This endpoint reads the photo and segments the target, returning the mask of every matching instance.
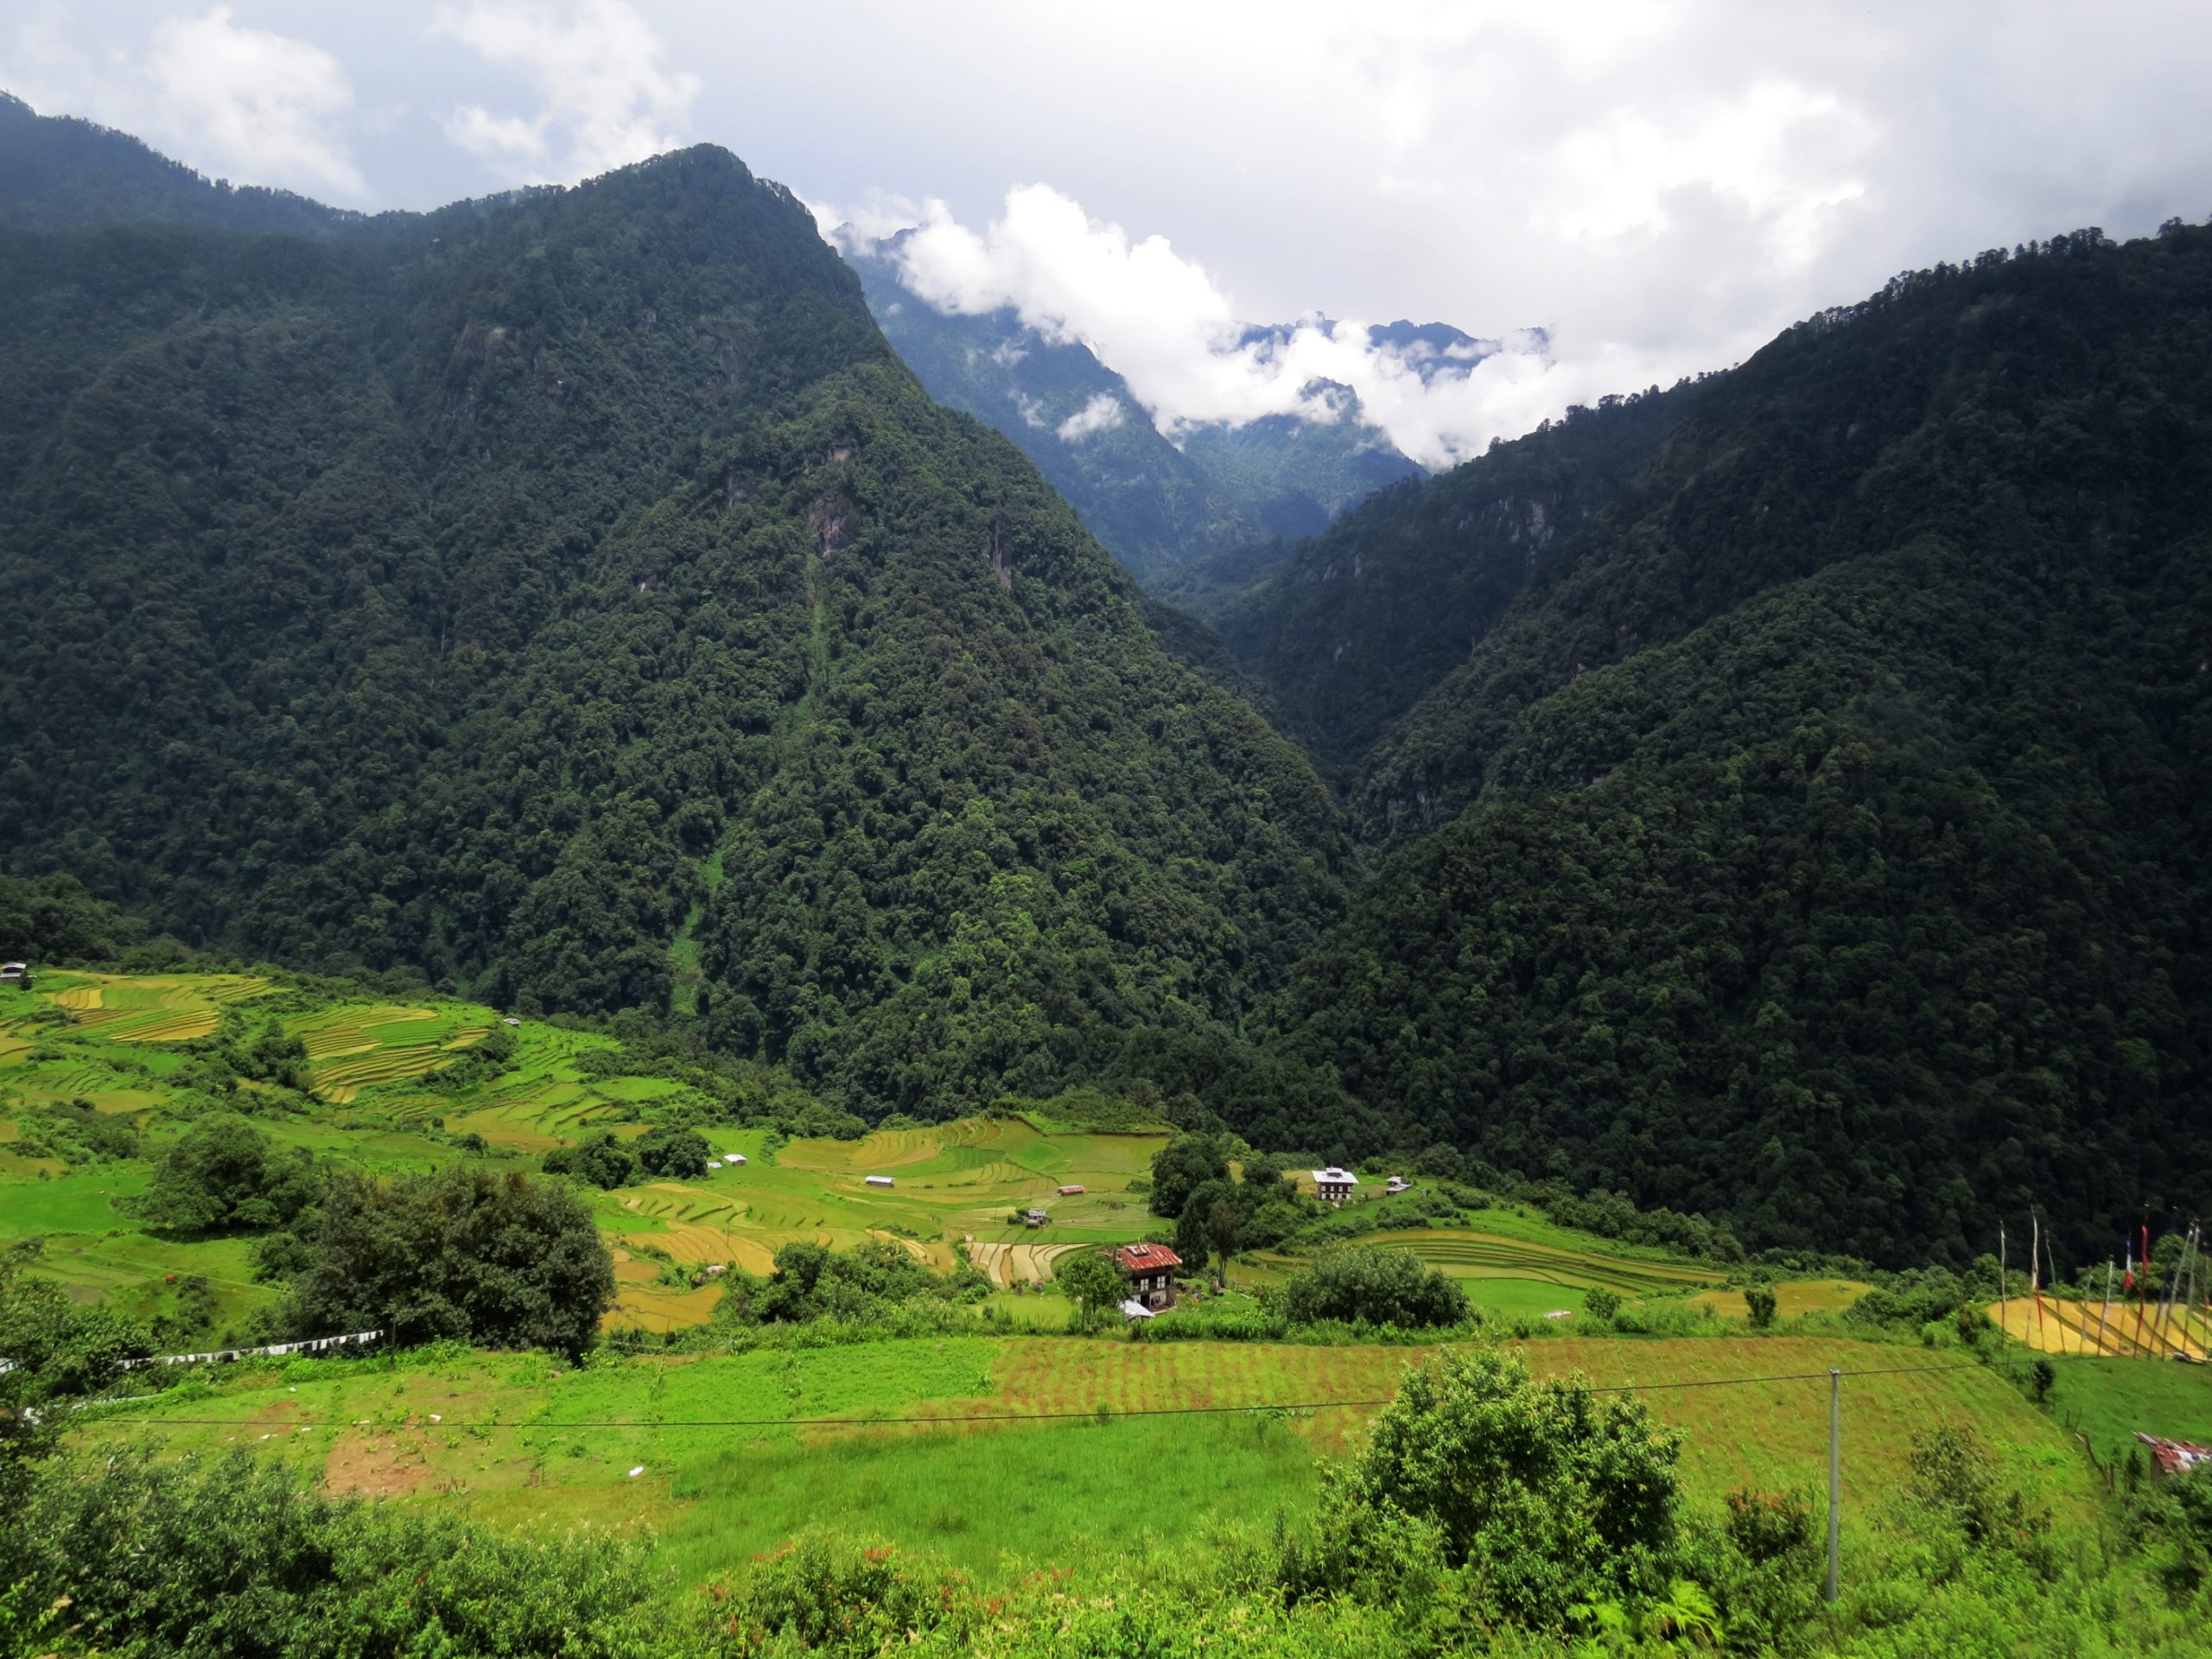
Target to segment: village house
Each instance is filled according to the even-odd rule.
[[[871,1174],[864,1177],[864,1184],[874,1187],[891,1187],[894,1185],[894,1179],[887,1175]]]
[[[1040,1228],[1047,1224],[1050,1218],[1046,1211],[1038,1208],[1031,1208],[1026,1212],[1025,1220],[1026,1226],[1032,1229]]]
[[[743,1154],[734,1153],[723,1154],[723,1161],[727,1166],[744,1166],[748,1160]]]
[[[0,962],[0,988],[29,989],[32,988],[33,979],[26,963],[20,961]]]
[[[1174,1300],[1174,1273],[1182,1265],[1179,1256],[1166,1245],[1139,1243],[1122,1247],[1114,1252],[1113,1260],[1128,1282],[1130,1298],[1148,1310],[1173,1306]]]
[[[1357,1177],[1346,1170],[1332,1165],[1326,1168],[1311,1172],[1319,1198],[1332,1205],[1340,1205],[1359,1184]]]
[[[1084,1194],[1086,1189],[1082,1184],[1063,1185],[1057,1188],[1058,1195],[1063,1197]]]
[[[1403,1176],[1392,1176],[1389,1180],[1385,1188],[1386,1196],[1394,1196],[1408,1190],[1411,1184]]]

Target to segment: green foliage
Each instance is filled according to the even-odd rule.
[[[635,1146],[636,1160],[647,1173],[666,1177],[696,1177],[707,1168],[712,1159],[712,1149],[702,1135],[691,1129],[661,1125],[649,1131]]]
[[[0,1522],[0,1577],[34,1586],[36,1605],[66,1603],[71,1650],[268,1659],[352,1659],[372,1654],[514,1654],[621,1659],[663,1650],[653,1636],[658,1586],[640,1551],[611,1540],[537,1542],[429,1514],[327,1496],[302,1487],[290,1473],[240,1452],[207,1464],[123,1456],[86,1468],[60,1463],[36,1482],[24,1505]]]
[[[640,1168],[639,1157],[609,1131],[601,1131],[573,1147],[557,1148],[543,1155],[541,1167],[548,1174],[571,1175],[604,1189],[613,1189],[638,1180]]]
[[[1193,1192],[1208,1182],[1225,1182],[1230,1173],[1228,1154],[1216,1136],[1201,1134],[1179,1135],[1153,1156],[1149,1205],[1154,1215],[1173,1219],[1181,1217]]]
[[[1116,1308],[1124,1293],[1121,1273],[1103,1252],[1084,1249],[1060,1257],[1054,1262],[1053,1279],[1077,1311],[1077,1318],[1071,1321],[1071,1328],[1093,1329]]]
[[[1620,1311],[1622,1300],[1618,1294],[1601,1286],[1592,1286],[1583,1291],[1583,1310],[1593,1319],[1611,1322]]]
[[[1747,1309],[1749,1325],[1755,1329],[1766,1329],[1771,1327],[1777,1316],[1777,1300],[1775,1293],[1768,1285],[1753,1283],[1745,1287],[1744,1295]]]
[[[310,1157],[304,1150],[281,1151],[245,1118],[232,1112],[213,1112],[197,1119],[163,1154],[149,1191],[130,1204],[134,1213],[149,1225],[181,1232],[271,1229],[289,1224],[319,1197],[321,1183]]]
[[[1471,1317],[1467,1297],[1459,1285],[1408,1251],[1348,1244],[1326,1250],[1310,1268],[1294,1276],[1278,1294],[1280,1309],[1294,1324],[1332,1322],[1414,1329],[1461,1325]]]
[[[402,1346],[442,1338],[579,1355],[594,1344],[601,1313],[613,1300],[613,1262],[584,1204],[561,1184],[464,1165],[381,1181],[348,1170],[332,1174],[313,1224],[299,1230],[305,1265],[295,1264],[280,1321],[287,1335],[303,1338],[378,1328]]]
[[[1354,1504],[1371,1510],[1394,1508],[1439,1527],[1447,1564],[1468,1568],[1490,1605],[1517,1623],[1560,1627],[1579,1604],[1625,1600],[1666,1586],[1676,1545],[1678,1437],[1654,1427],[1639,1402],[1598,1398],[1578,1381],[1532,1382],[1522,1360],[1508,1351],[1446,1350],[1427,1366],[1405,1372],[1397,1400],[1375,1420],[1369,1448],[1349,1470],[1348,1492]]]
[[[791,1243],[776,1251],[772,1274],[764,1280],[735,1269],[723,1276],[724,1294],[712,1313],[716,1326],[738,1327],[836,1321],[853,1325],[899,1325],[898,1313],[918,1308],[930,1313],[983,1299],[992,1289],[988,1276],[969,1265],[944,1276],[897,1244],[879,1239],[840,1253],[813,1243]]]

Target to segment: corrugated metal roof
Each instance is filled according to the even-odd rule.
[[[1179,1268],[1182,1265],[1179,1256],[1167,1246],[1151,1243],[1139,1243],[1122,1247],[1115,1252],[1116,1260],[1135,1272],[1152,1272]]]

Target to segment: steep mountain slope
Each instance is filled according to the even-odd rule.
[[[1276,689],[1286,717],[1327,771],[1347,779],[1376,738],[1465,659],[1471,646],[1498,622],[1554,543],[1576,530],[1649,455],[1684,413],[1688,388],[1606,401],[1516,441],[1494,444],[1488,454],[1422,484],[1408,480],[1383,492],[1288,552],[1275,573],[1212,614],[1215,625],[1239,658]]]
[[[788,193],[702,147],[575,188],[340,226],[312,239],[164,226],[0,230],[0,372],[16,392],[0,419],[0,598],[12,625],[0,678],[1,855],[28,868],[65,868],[181,936],[304,963],[411,966],[524,1007],[591,1009],[696,1000],[713,1032],[853,1103],[946,1111],[1009,1080],[1049,1087],[1141,1020],[1198,1032],[1237,1020],[1340,905],[1332,808],[1307,765],[1247,707],[1161,654],[1131,586],[1020,455],[991,432],[933,405],[874,329],[855,281]],[[53,149],[0,149],[0,173],[48,165]]]
[[[1050,340],[1009,309],[976,316],[942,313],[901,284],[893,243],[846,250],[883,333],[936,399],[981,419],[1012,441],[1080,513],[1087,528],[1143,583],[1156,587],[1210,555],[1313,533],[1374,490],[1424,470],[1395,449],[1385,433],[1363,419],[1347,390],[1334,423],[1275,416],[1240,426],[1198,425],[1173,442],[1160,432],[1122,378],[1079,341]],[[1433,358],[1444,348],[1415,330],[1400,342]],[[1466,340],[1439,325],[1427,331]]]
[[[2212,1156],[2212,232],[2179,227],[2120,248],[2091,233],[1900,281],[1869,302],[1797,327],[1738,370],[1657,401],[1688,404],[1640,465],[1543,548],[1469,654],[1358,756],[1357,816],[1369,836],[1402,848],[1276,1010],[1285,1052],[1335,1072],[1362,1101],[1505,1163],[1733,1217],[1751,1240],[1854,1249],[1884,1259],[1985,1248],[1999,1215],[2044,1207],[2076,1264],[2142,1205],[2202,1205]],[[1475,493],[1496,455],[1413,493]]]

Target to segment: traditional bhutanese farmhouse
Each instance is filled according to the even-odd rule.
[[[1041,1228],[1049,1223],[1049,1215],[1046,1211],[1037,1208],[1031,1208],[1025,1213],[1025,1225],[1031,1229]]]
[[[1152,1310],[1173,1306],[1174,1299],[1174,1271],[1182,1265],[1179,1255],[1166,1246],[1149,1243],[1123,1246],[1114,1252],[1113,1260],[1128,1282],[1130,1299]]]
[[[1311,1172],[1319,1198],[1334,1205],[1340,1205],[1359,1184],[1357,1175],[1335,1166]]]
[[[1081,1184],[1060,1185],[1057,1189],[1058,1195],[1063,1197],[1084,1194],[1086,1188]]]
[[[2179,1441],[2139,1432],[2134,1437],[2148,1449],[2155,1472],[2161,1477],[2187,1473],[2202,1462],[2212,1461],[2212,1448],[2193,1443]]]
[[[864,1178],[866,1185],[875,1187],[891,1187],[895,1185],[894,1179],[887,1175],[870,1174]]]

